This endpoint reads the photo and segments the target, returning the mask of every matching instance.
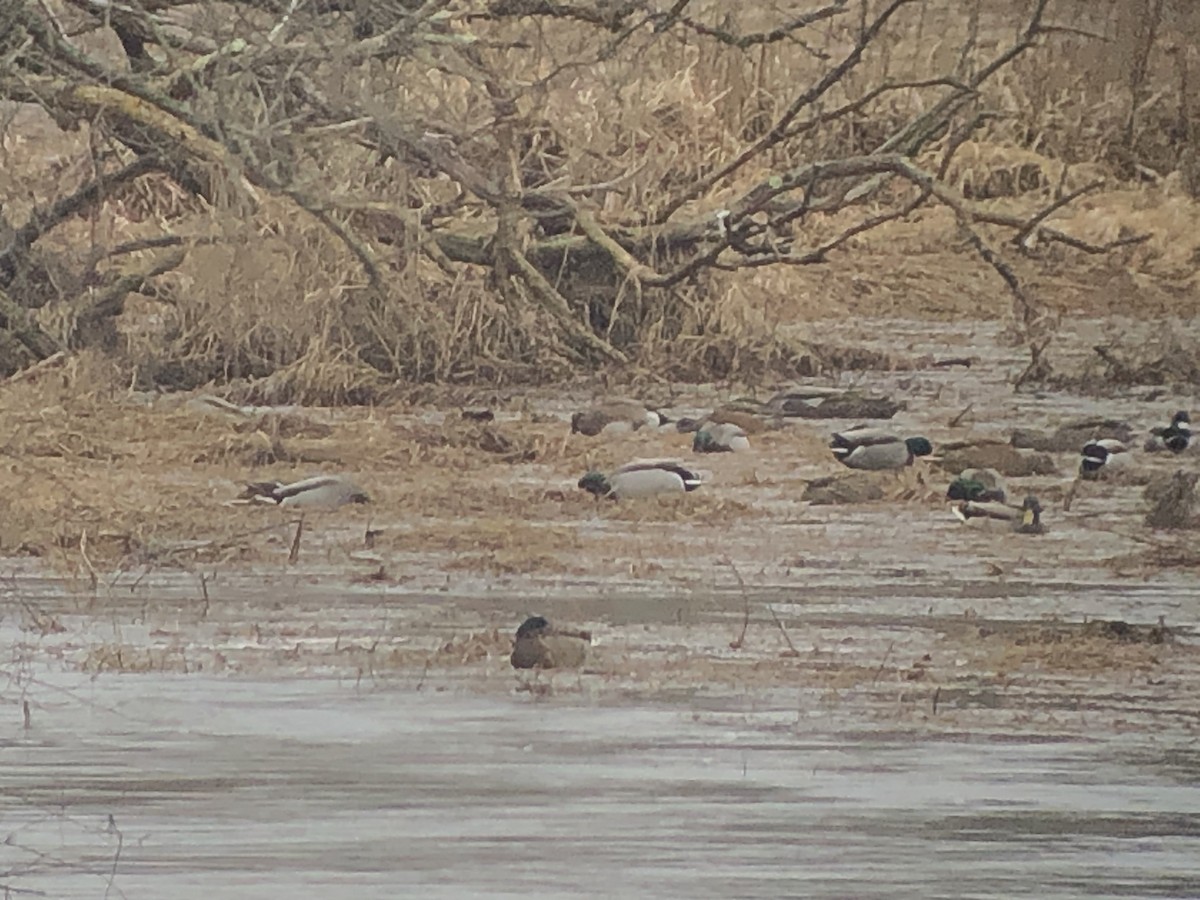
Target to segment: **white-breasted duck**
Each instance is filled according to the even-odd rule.
[[[737,424],[705,422],[695,433],[693,441],[693,451],[699,453],[730,452],[749,450],[750,444],[746,431]]]
[[[1190,417],[1186,411],[1180,410],[1175,413],[1169,425],[1151,429],[1151,437],[1147,440],[1144,449],[1151,452],[1168,451],[1175,453],[1180,453],[1187,449],[1192,435],[1190,425]]]
[[[829,445],[836,459],[850,468],[872,470],[898,469],[911,465],[917,457],[930,455],[933,451],[932,443],[922,435],[904,438],[886,430],[861,425],[833,435]]]
[[[371,502],[369,495],[346,476],[338,475],[319,475],[288,484],[274,481],[248,483],[239,499],[274,504],[285,507],[303,509],[330,509],[353,503],[358,504]]]
[[[1081,449],[1081,460],[1079,470],[1079,477],[1085,480],[1096,480],[1106,473],[1129,468],[1133,462],[1128,446],[1121,441],[1111,438],[1090,441]]]
[[[678,460],[637,460],[622,466],[609,475],[594,471],[586,473],[578,483],[579,487],[599,497],[622,499],[689,492],[698,488],[704,482],[700,474],[687,468]]]

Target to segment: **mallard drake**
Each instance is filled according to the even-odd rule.
[[[1035,496],[1029,494],[1019,508],[1005,503],[964,501],[954,505],[953,510],[956,516],[964,523],[975,521],[1007,523],[1013,532],[1027,534],[1042,534],[1045,530],[1040,518],[1043,509]]]
[[[846,431],[833,434],[829,445],[835,458],[850,468],[874,470],[896,469],[911,465],[916,457],[929,455],[934,451],[929,439],[920,436],[903,438],[881,429],[864,426],[857,426]]]
[[[1147,440],[1144,449],[1151,452],[1168,450],[1174,453],[1180,453],[1187,449],[1191,438],[1190,419],[1186,411],[1180,410],[1175,413],[1169,425],[1151,429],[1151,438]]]
[[[370,503],[369,495],[346,477],[322,475],[287,484],[276,481],[247,483],[239,499],[270,503],[291,508],[314,509],[318,508],[331,509],[351,503]]]
[[[746,431],[737,425],[730,423],[715,423],[709,422],[702,425],[695,433],[693,441],[693,451],[699,453],[727,452],[742,451],[749,449],[750,445]]]
[[[1127,468],[1131,465],[1133,460],[1126,444],[1116,439],[1105,438],[1091,441],[1084,445],[1081,452],[1081,461],[1079,471],[1080,479],[1093,480],[1100,478],[1102,474]]]
[[[587,631],[556,628],[543,616],[533,616],[526,619],[517,630],[510,659],[511,665],[519,669],[542,668],[577,668],[584,665],[592,636]]]
[[[591,436],[596,436],[606,429],[617,430],[636,430],[645,426],[656,428],[670,422],[668,418],[656,410],[649,409],[637,401],[616,399],[602,402],[588,409],[575,413],[571,420],[571,432]]]
[[[666,494],[690,492],[699,487],[703,480],[699,474],[684,467],[680,462],[673,460],[638,460],[622,466],[607,476],[597,471],[587,472],[578,483],[579,487],[599,497],[608,497],[620,499]]]
[[[1006,499],[1006,491],[1003,478],[995,469],[985,468],[964,469],[949,485],[946,496],[948,500],[1003,503]]]

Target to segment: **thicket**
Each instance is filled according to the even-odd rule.
[[[693,379],[794,367],[797,351],[753,313],[762,291],[786,291],[787,273],[814,266],[854,267],[855,248],[875,231],[935,207],[951,211],[951,237],[1009,292],[1015,324],[1037,353],[1039,304],[1015,273],[1010,260],[1047,251],[1099,255],[1146,239],[1128,229],[1097,242],[1054,226],[1052,218],[1107,182],[1151,185],[1173,177],[1195,196],[1200,186],[1194,106],[1200,11],[1191,0],[869,0],[738,5],[703,0],[227,0],[9,0],[0,7],[0,377],[79,348],[97,348],[120,362],[133,383],[175,388],[247,378],[261,399],[361,403],[392,381],[553,379],[610,365],[638,365]]]

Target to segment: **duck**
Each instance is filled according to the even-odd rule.
[[[1045,528],[1041,521],[1042,506],[1035,495],[1028,495],[1020,507],[998,502],[985,502],[963,501],[954,505],[953,512],[965,524],[973,520],[1006,523],[1014,533],[1029,534],[1044,534]]]
[[[962,471],[959,476],[950,483],[946,496],[948,500],[980,502],[984,503],[993,502],[1005,503],[1006,497],[1005,483],[999,472],[990,468],[969,468]]]
[[[578,482],[579,487],[598,497],[621,499],[695,491],[703,482],[702,475],[685,467],[678,460],[636,460],[622,466],[609,475],[594,471],[588,472]]]
[[[645,427],[655,428],[670,423],[669,419],[661,413],[633,400],[615,399],[601,402],[585,410],[577,412],[571,417],[571,434],[578,433],[588,436],[595,436],[607,429],[618,431],[630,431]]]
[[[268,481],[247,483],[239,499],[252,502],[271,503],[284,507],[306,509],[331,509],[350,504],[370,503],[369,495],[348,478],[341,475],[319,475],[288,484],[277,481]]]
[[[556,628],[544,616],[529,616],[517,629],[510,661],[514,669],[545,668],[579,668],[586,661],[591,635],[589,631]]]
[[[928,438],[918,436],[902,438],[886,430],[859,425],[840,433],[834,433],[829,445],[836,459],[850,468],[873,470],[898,469],[912,464],[917,457],[930,455],[934,450]]]
[[[744,429],[733,423],[716,423],[710,422],[702,425],[694,434],[692,451],[699,453],[732,452],[748,450],[750,445],[747,433]]]
[[[1169,425],[1151,429],[1151,436],[1145,444],[1144,449],[1151,452],[1156,452],[1167,450],[1176,454],[1181,453],[1187,449],[1191,438],[1190,419],[1189,415],[1186,411],[1180,410],[1175,413]]]
[[[1125,443],[1111,437],[1090,441],[1081,449],[1081,461],[1079,471],[1079,477],[1085,480],[1096,480],[1103,474],[1127,468],[1132,464],[1132,457]]]
[[[675,422],[677,431],[684,433],[694,433],[707,425],[722,425],[727,424],[739,427],[748,436],[764,432],[768,427],[779,428],[781,420],[776,417],[772,418],[770,424],[754,412],[742,407],[739,401],[737,406],[727,405],[717,408],[702,418],[682,417]]]

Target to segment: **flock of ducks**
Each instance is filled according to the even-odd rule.
[[[1016,534],[1042,534],[1045,530],[1041,517],[1044,509],[1036,496],[1028,494],[1018,506],[1009,502],[1003,477],[992,468],[964,469],[949,485],[946,496],[956,517],[963,522],[997,522]],[[695,491],[705,482],[700,473],[688,468],[679,460],[635,460],[608,474],[592,471],[580,478],[579,487],[599,497],[617,499]],[[903,436],[884,429],[862,425],[832,434],[829,447],[834,458],[848,468],[873,471],[898,470],[912,465],[917,458],[933,455],[933,443],[923,436]],[[577,668],[585,664],[591,633],[557,627],[541,616],[532,616],[518,628],[510,661],[514,668]],[[629,400],[577,413],[572,420],[572,431],[596,436],[608,428],[626,430],[670,424],[664,416]],[[694,430],[693,451],[698,453],[743,451],[750,448],[748,430],[739,423],[709,419],[698,422],[683,419],[678,425],[681,431]],[[1080,451],[1079,478],[1091,480],[1131,464],[1132,454],[1128,445],[1111,437],[1087,441]],[[1190,420],[1186,411],[1178,411],[1167,426],[1154,428],[1143,449],[1150,452],[1165,451],[1178,454],[1187,449],[1191,439]]]
[[[1010,503],[1002,476],[992,468],[964,469],[948,486],[946,496],[956,517],[963,522],[998,522],[1017,534],[1040,534],[1046,531],[1041,519],[1043,509],[1036,496],[1026,496],[1020,505]],[[705,484],[705,474],[676,459],[637,459],[608,473],[589,471],[578,482],[578,487],[598,497],[616,500],[693,492]],[[833,458],[850,469],[873,471],[900,470],[935,452],[931,440],[919,435],[904,436],[882,428],[861,425],[832,434],[828,445]],[[577,668],[584,664],[591,639],[589,632],[557,627],[541,616],[530,616],[518,627],[510,660],[514,668]],[[369,495],[344,475],[322,475],[291,483],[272,481],[248,483],[240,499],[246,502],[272,504],[301,511],[370,502]],[[764,426],[760,418],[739,409],[718,410],[701,420],[682,419],[674,423],[679,431],[693,433],[692,448],[695,453],[742,452],[750,448],[750,435]],[[633,400],[611,400],[572,415],[570,431],[588,436],[671,425],[669,418]],[[1089,439],[1080,450],[1079,478],[1093,480],[1132,465],[1133,453],[1127,443],[1114,438]],[[1166,426],[1153,428],[1143,450],[1179,454],[1188,448],[1192,436],[1188,412],[1178,411]],[[785,394],[784,404],[796,399]]]

